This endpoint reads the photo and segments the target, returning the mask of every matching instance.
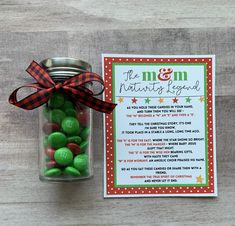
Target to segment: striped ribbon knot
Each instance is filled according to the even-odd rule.
[[[47,72],[46,72],[37,62],[33,61],[26,70],[38,83],[33,83],[22,86],[13,91],[9,97],[9,103],[26,110],[31,110],[36,108],[47,102],[49,98],[53,96],[54,91],[59,90],[64,93],[68,95],[73,99],[95,110],[105,113],[111,113],[115,107],[116,104],[103,101],[94,97],[94,96],[102,94],[104,90],[104,82],[102,78],[98,74],[90,72],[86,72],[81,74],[78,74],[70,78],[62,83],[55,83]],[[17,98],[17,92],[22,88],[34,88],[38,90],[34,93],[29,95],[22,99],[18,101]],[[94,93],[88,88],[83,85],[91,82],[97,82],[102,85],[102,89],[98,93]]]

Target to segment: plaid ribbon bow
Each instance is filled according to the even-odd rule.
[[[13,91],[9,98],[9,103],[24,109],[29,110],[36,108],[47,102],[52,95],[54,91],[59,90],[75,99],[79,102],[89,107],[101,112],[106,113],[111,113],[117,104],[115,104],[106,102],[98,99],[93,96],[100,95],[104,90],[104,83],[101,77],[95,73],[89,72],[78,74],[65,81],[64,83],[55,83],[50,76],[37,62],[33,61],[26,70],[37,82],[37,83],[28,84],[20,87]],[[21,100],[17,102],[17,93],[19,89],[27,87],[33,88],[37,89],[37,91]],[[97,82],[101,84],[103,88],[99,93],[95,94],[89,89],[84,87],[83,85],[89,82]]]

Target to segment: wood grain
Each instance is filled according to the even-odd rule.
[[[219,168],[219,188],[220,192],[219,197],[214,199],[208,198],[140,198],[118,199],[109,199],[104,200],[102,197],[102,187],[100,183],[101,169],[97,168],[94,179],[85,182],[70,184],[51,184],[38,182],[36,177],[25,171],[19,171],[18,178],[11,175],[12,181],[9,181],[10,187],[14,188],[12,192],[13,196],[17,196],[17,201],[11,199],[6,202],[1,202],[0,208],[2,221],[2,225],[11,225],[15,224],[20,225],[84,225],[102,225],[106,224],[111,225],[205,225],[234,225],[235,218],[233,213],[234,203],[231,199],[234,195],[234,185],[235,181],[233,176],[235,169],[233,163],[227,163]],[[18,190],[22,191],[15,195],[14,192]],[[36,170],[31,172],[35,174]]]
[[[112,29],[121,30],[135,29],[170,28],[215,27],[233,27],[235,22],[234,14],[235,4],[234,0],[216,0],[210,1],[206,0],[173,0],[169,1],[161,0],[136,0],[130,1],[122,0],[118,1],[114,0],[109,1],[101,0],[98,1],[94,0],[86,1],[88,0],[56,0],[52,1],[48,0],[0,0],[0,21],[5,21],[0,24],[0,31],[17,31],[21,32],[26,31],[76,31],[90,33],[90,31],[108,30]]]
[[[144,54],[166,55],[167,54],[177,55],[188,54],[216,54],[216,96],[227,95],[235,95],[235,79],[234,75],[235,69],[235,59],[234,55],[235,49],[235,28],[205,28],[189,29],[141,29],[124,31],[118,30],[114,30],[98,32],[94,32],[88,35],[79,35],[75,32],[69,32],[69,55],[76,56],[78,52],[87,61],[91,62],[95,71],[101,72],[101,66],[99,61],[96,60],[100,58],[100,53],[121,53]]]
[[[78,1],[70,0],[66,1],[12,0],[1,0],[0,8],[0,129],[0,225],[134,225],[150,225],[173,226],[192,225],[219,225],[224,226],[235,225],[235,195],[234,191],[235,183],[235,79],[235,29],[233,28],[235,20],[234,13],[235,6],[232,0],[197,1],[175,0],[167,2],[162,0],[132,1]],[[94,111],[94,154],[95,158],[94,177],[89,180],[69,184],[43,183],[39,181],[38,176],[37,156],[38,148],[38,119],[37,110],[26,112],[8,104],[7,100],[10,92],[15,88],[33,80],[24,71],[32,59],[39,61],[47,57],[60,56],[69,56],[84,59],[91,63],[94,71],[101,73],[101,53],[161,54],[216,54],[216,110],[218,177],[219,198],[147,198],[103,199],[103,151],[102,114]]]

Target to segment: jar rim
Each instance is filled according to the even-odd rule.
[[[52,68],[54,68],[58,70],[59,68],[68,69],[70,68],[74,70],[79,69],[77,70],[82,69],[86,71],[91,71],[92,69],[91,65],[85,61],[74,58],[68,57],[51,57],[53,58],[48,58],[41,61],[40,63],[43,68],[47,70],[52,70]]]

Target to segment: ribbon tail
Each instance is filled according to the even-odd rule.
[[[92,96],[88,96],[90,97],[84,99],[84,98],[77,97],[79,98],[77,98],[79,102],[97,111],[110,114],[113,111],[117,104],[106,102],[96,98]]]
[[[53,94],[53,88],[44,89],[40,90],[39,91],[40,87],[38,84],[31,84],[24,86],[20,87],[13,91],[9,97],[9,103],[16,106],[26,110],[31,110],[40,106],[48,101],[49,99]],[[17,98],[17,93],[21,88],[25,88],[27,87],[36,88],[38,91],[28,96],[23,99],[18,101]]]
[[[117,104],[106,102],[101,100],[94,97],[89,93],[88,92],[84,92],[84,90],[77,90],[70,88],[72,87],[66,88],[68,87],[63,87],[65,92],[67,93],[79,102],[97,111],[110,114],[113,111]]]

